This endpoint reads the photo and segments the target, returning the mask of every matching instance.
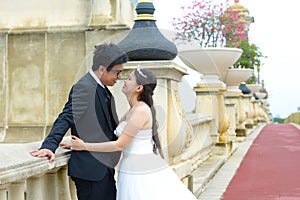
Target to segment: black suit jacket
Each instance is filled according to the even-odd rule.
[[[68,100],[63,109],[63,110],[55,121],[49,134],[43,143],[40,149],[44,148],[49,149],[54,152],[63,138],[69,128],[71,128],[71,134],[80,138],[87,142],[102,142],[114,140],[118,138],[114,135],[114,131],[118,123],[118,119],[116,113],[114,99],[108,89],[101,87],[89,73],[87,73],[75,84],[73,86],[70,92]],[[104,177],[108,170],[112,170],[118,162],[120,157],[120,152],[103,153],[82,151],[72,151],[69,161],[68,168],[68,174],[73,177],[81,178],[86,180],[99,181]],[[110,104],[108,105],[107,93],[110,97]]]

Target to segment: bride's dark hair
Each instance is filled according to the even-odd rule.
[[[153,152],[157,154],[158,152],[163,158],[163,155],[161,151],[161,146],[158,135],[158,124],[156,118],[156,111],[153,104],[153,92],[156,87],[157,83],[157,80],[155,75],[151,71],[147,69],[143,69],[139,67],[134,71],[135,78],[136,76],[136,81],[138,85],[143,85],[143,92],[139,95],[139,99],[137,100],[145,102],[151,109],[153,122],[152,123],[152,138],[154,142],[153,148]]]

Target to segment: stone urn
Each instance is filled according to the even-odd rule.
[[[256,92],[255,94],[257,95],[258,99],[264,99],[267,95],[267,93],[263,92]]]
[[[240,83],[245,81],[252,75],[253,71],[253,69],[237,68],[230,68],[221,73],[221,77],[223,81],[227,86],[227,89],[231,91],[241,91],[237,88],[240,84]]]
[[[262,87],[262,85],[260,84],[246,84],[246,85],[250,90],[251,91],[250,94],[253,94],[259,92],[259,91]]]
[[[225,85],[222,80],[222,74],[225,74],[226,70],[230,68],[240,57],[243,51],[237,48],[228,48],[208,47],[204,48],[198,47],[194,45],[181,50],[179,49],[178,55],[182,62],[191,68],[204,75],[202,78],[205,84],[212,85]]]

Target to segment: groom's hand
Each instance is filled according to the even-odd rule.
[[[30,153],[32,156],[42,158],[42,157],[46,157],[46,155],[49,159],[49,162],[52,163],[55,161],[55,155],[51,150],[47,149],[41,149],[39,150],[32,150]]]

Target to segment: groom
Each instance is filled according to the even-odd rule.
[[[30,152],[32,156],[39,157],[49,157],[51,163],[55,160],[55,152],[67,131],[70,127],[72,134],[88,142],[103,142],[117,139],[113,133],[118,123],[118,119],[116,113],[114,99],[107,86],[113,86],[120,77],[123,69],[123,64],[127,62],[127,56],[119,47],[111,43],[95,46],[92,69],[79,80],[71,89],[68,100],[63,109],[55,121],[49,134],[43,142],[39,150],[34,150]],[[99,199],[112,200],[116,200],[116,189],[114,177],[114,166],[118,163],[120,156],[120,152],[108,153],[101,153],[82,151],[71,151],[71,154],[68,165],[68,174],[75,183],[77,191],[77,196],[79,200],[94,200]]]

